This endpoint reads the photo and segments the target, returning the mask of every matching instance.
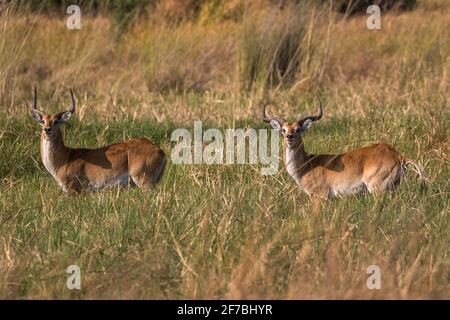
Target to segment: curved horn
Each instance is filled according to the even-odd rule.
[[[75,111],[75,101],[73,92],[71,88],[70,89],[71,100],[70,103],[70,107],[69,111],[73,114]]]
[[[309,120],[316,121],[322,118],[323,114],[323,106],[320,100],[319,101],[319,114],[318,114],[314,116],[309,116],[302,118],[298,120],[298,124],[301,126],[303,123],[305,121],[309,119]]]
[[[35,110],[37,109],[37,89],[38,88],[34,87],[34,91],[32,103],[32,109]]]
[[[45,113],[37,109],[37,89],[35,86],[34,88],[32,101],[32,105],[31,116],[35,121],[41,122],[42,121],[42,117],[46,114]]]
[[[282,125],[285,121],[282,119],[278,117],[268,117],[266,111],[267,104],[264,104],[262,112],[262,117],[264,122],[269,123],[270,123],[271,120],[276,120]]]

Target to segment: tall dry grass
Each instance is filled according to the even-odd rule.
[[[427,97],[433,97],[435,103],[443,105],[449,88],[448,70],[449,30],[446,15],[449,6],[432,4],[431,8],[419,2],[418,8],[408,14],[383,16],[383,31],[372,31],[365,29],[365,17],[343,20],[325,7],[306,5],[281,9],[268,5],[248,8],[241,20],[210,24],[190,22],[174,24],[151,18],[138,22],[118,40],[109,19],[84,17],[80,31],[66,30],[64,18],[11,14],[8,9],[0,16],[1,36],[1,106],[13,115],[28,104],[31,87],[35,85],[55,98],[62,88],[73,87],[84,104],[87,97],[96,104],[89,108],[115,115],[118,108],[124,114],[145,114],[164,120],[172,105],[194,115],[190,119],[199,118],[199,113],[178,101],[182,97],[195,103],[198,97],[211,101],[229,101],[233,106],[233,119],[253,116],[253,104],[265,95],[275,99],[280,106],[280,112],[293,112],[298,108],[293,101],[308,102],[316,95],[326,95],[337,114],[367,114],[370,105],[374,103],[379,106],[404,105],[403,111],[422,112],[419,108],[412,108],[413,103],[431,103]],[[209,109],[207,102],[201,111],[202,117],[221,121],[218,109],[228,104],[218,103]],[[155,114],[148,108],[150,104],[162,105]]]

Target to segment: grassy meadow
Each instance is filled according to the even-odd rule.
[[[327,7],[312,4],[288,5],[281,9],[265,1],[232,1],[213,9],[205,5],[195,19],[171,17],[180,10],[171,0],[157,6],[120,33],[109,15],[82,13],[81,30],[67,30],[66,17],[18,10],[13,2],[0,9],[0,299],[337,299],[449,299],[450,187],[450,5],[446,0],[419,0],[414,11],[382,14],[382,30],[367,30],[365,15],[345,19]],[[38,107],[52,114],[69,108],[68,87],[75,89],[77,112],[63,129],[66,146],[91,148],[142,135],[161,145],[169,157],[174,143],[169,140],[175,128],[193,129],[194,120],[202,120],[205,128],[267,128],[260,118],[261,101],[271,101],[271,112],[290,119],[316,111],[319,97],[324,103],[325,116],[303,136],[306,150],[311,153],[340,153],[377,141],[389,143],[406,156],[422,164],[430,183],[423,189],[412,169],[396,191],[380,197],[364,196],[323,200],[311,199],[299,189],[281,165],[275,176],[261,176],[258,165],[175,165],[169,161],[162,181],[150,192],[128,187],[66,196],[43,166],[39,152],[39,125],[30,118],[32,86],[38,86]],[[75,264],[81,267],[81,290],[66,289],[66,267]],[[381,267],[381,290],[369,290],[366,285],[368,265]]]

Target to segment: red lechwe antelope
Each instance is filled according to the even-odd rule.
[[[289,123],[278,117],[269,117],[266,113],[266,106],[263,107],[263,121],[270,124],[274,129],[280,130],[284,140],[285,165],[288,173],[292,177],[302,190],[311,196],[316,196],[328,198],[348,194],[356,194],[364,192],[379,194],[396,188],[405,174],[407,165],[412,164],[421,178],[425,179],[421,167],[402,155],[389,145],[382,143],[377,143],[345,153],[336,155],[326,154],[306,154],[301,134],[309,128],[312,123],[322,118],[323,108],[321,102],[318,115],[301,118],[297,122]]]
[[[71,99],[70,104],[70,109],[54,115],[50,115],[36,109],[37,99],[36,87],[34,91],[31,116],[42,126],[40,142],[40,149],[42,161],[45,167],[62,188],[64,192],[79,191],[83,188],[94,190],[104,187],[123,185],[136,185],[142,188],[152,187],[158,182],[164,171],[166,160],[164,152],[158,147],[145,138],[136,138],[96,149],[69,148],[65,146],[61,132],[60,125],[69,120],[75,110],[75,101],[72,90],[70,90]]]

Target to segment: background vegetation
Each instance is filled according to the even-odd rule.
[[[68,30],[63,2],[48,1],[42,6],[14,1],[0,4],[0,298],[449,298],[449,136],[450,4],[443,0],[416,1],[414,10],[385,13],[382,17],[382,30],[367,30],[365,15],[349,17],[325,2],[228,1],[190,1],[120,2],[131,7],[115,11],[115,1],[82,3],[82,30]],[[39,129],[29,116],[32,86],[38,86],[40,108],[52,113],[68,107],[68,87],[75,88],[78,105],[76,115],[65,128],[67,145],[74,147],[94,147],[135,136],[146,136],[160,144],[170,156],[170,134],[176,127],[192,128],[194,120],[203,120],[208,126],[221,128],[240,127],[262,128],[259,105],[262,99],[273,101],[275,112],[288,118],[315,111],[318,97],[324,101],[326,117],[304,136],[308,152],[340,153],[376,140],[390,143],[403,153],[423,163],[431,183],[423,192],[412,172],[397,191],[383,197],[351,197],[329,201],[313,201],[301,193],[284,170],[275,176],[261,177],[258,166],[181,166],[169,164],[160,185],[150,193],[128,188],[69,196],[63,194],[41,163],[38,144]],[[82,267],[82,291],[67,290],[65,269],[73,263]],[[382,269],[382,290],[368,290],[366,268],[375,263]]]

